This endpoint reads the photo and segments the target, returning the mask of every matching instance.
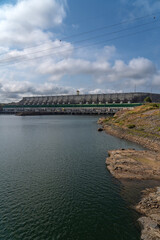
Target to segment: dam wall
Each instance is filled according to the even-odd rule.
[[[28,113],[34,113],[38,115],[38,113],[45,114],[113,114],[119,110],[125,108],[131,109],[136,106],[141,105],[146,97],[150,97],[152,100],[152,102],[160,102],[160,94],[142,93],[114,93],[110,94],[97,94],[75,95],[49,96],[25,97],[20,101],[16,103],[3,106],[3,109],[1,113],[23,113],[21,112]]]
[[[118,103],[143,103],[145,98],[149,96],[152,100],[154,102],[160,102],[160,94],[142,93],[114,93],[110,94],[96,94],[76,95],[70,95],[54,96],[50,96],[30,97],[25,97],[17,104],[20,105],[46,105],[65,104],[99,104]]]

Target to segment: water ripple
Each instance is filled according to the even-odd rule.
[[[109,136],[103,133],[99,134],[97,131],[96,117],[58,116],[31,117],[27,118],[1,115],[0,120],[1,135],[0,136],[0,150],[1,154],[0,163],[0,240],[59,240],[95,240],[99,239],[118,240],[139,240],[139,231],[134,224],[137,215],[126,207],[127,203],[123,197],[121,185],[110,175],[105,166],[106,150],[118,147],[122,148],[129,147],[139,148],[137,145]]]

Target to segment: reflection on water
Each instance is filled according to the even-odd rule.
[[[34,240],[32,239],[43,240],[64,240],[93,240],[102,239],[113,240],[138,240],[140,235],[139,230],[135,225],[138,214],[127,208],[129,199],[126,196],[136,195],[138,187],[131,183],[125,187],[110,175],[105,166],[105,159],[107,156],[107,151],[116,148],[131,148],[141,149],[136,144],[110,136],[104,133],[97,132],[97,117],[83,116],[42,116],[26,117],[6,116],[0,115],[0,122],[0,197],[0,239],[5,240]],[[130,189],[136,189],[131,192]]]

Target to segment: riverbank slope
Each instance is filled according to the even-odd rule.
[[[160,104],[146,104],[142,106],[137,107],[132,110],[122,110],[118,112],[112,117],[103,118],[99,119],[98,123],[102,125],[103,130],[112,135],[131,141],[135,142],[143,146],[149,150],[138,151],[131,149],[125,149],[113,150],[108,152],[109,156],[106,160],[106,164],[108,169],[115,178],[122,179],[129,179],[133,180],[136,179],[140,180],[149,179],[155,179],[160,180]],[[156,240],[160,239],[160,189],[158,188],[144,190],[142,199],[135,208],[139,212],[144,216],[139,219],[139,221],[143,229],[142,232],[141,239],[146,240]]]
[[[151,150],[156,151],[160,151],[160,104],[147,104],[135,108],[131,110],[127,110],[125,109],[118,112],[112,117],[102,118],[99,119],[98,123],[102,124],[104,130],[108,133],[112,135],[132,141],[142,145],[143,146]]]

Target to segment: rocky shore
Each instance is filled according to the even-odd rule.
[[[146,240],[159,240],[160,238],[160,187],[156,187],[158,188],[151,189],[147,189],[143,191],[143,196],[140,202],[137,204],[136,209],[136,210],[144,216],[140,217],[138,220],[143,229],[142,230],[141,239]]]
[[[134,136],[133,131],[127,129],[123,129],[119,127],[112,125],[106,125],[102,128],[109,134],[118,137],[122,139],[125,139],[136,143],[139,144],[144,147],[150,150],[156,151],[160,151],[160,141],[155,138],[149,138],[141,136],[135,134]]]
[[[159,105],[155,104],[148,104],[140,107],[137,107],[133,110],[123,110],[116,113],[113,117],[105,118],[101,118],[98,123],[102,125],[103,130],[110,134],[120,138],[135,142],[143,146],[149,150],[138,151],[131,149],[127,149],[113,150],[108,152],[108,157],[106,160],[106,164],[108,169],[114,177],[118,179],[143,180],[153,179],[160,180],[160,116]],[[153,189],[147,189],[143,191],[143,195],[141,200],[135,208],[138,212],[144,215],[138,219],[139,222],[142,227],[142,232],[141,239],[146,240],[160,240],[160,188],[158,187]]]
[[[109,157],[106,160],[106,164],[108,169],[115,178],[122,179],[130,179],[134,180],[135,179],[141,180],[150,179],[160,180],[160,154],[156,152],[148,151],[138,151],[131,149],[122,149],[118,150],[113,150],[108,152]]]
[[[150,151],[138,151],[131,149],[122,149],[118,150],[113,150],[108,152],[109,157],[106,160],[106,164],[108,169],[112,175],[116,178],[120,180],[126,179],[131,180],[160,180],[160,154],[156,152]],[[156,187],[158,188],[153,188],[144,190],[142,195],[143,195],[141,200],[135,208],[142,216],[138,220],[142,228],[141,237],[142,240],[160,240],[160,187]]]

